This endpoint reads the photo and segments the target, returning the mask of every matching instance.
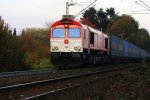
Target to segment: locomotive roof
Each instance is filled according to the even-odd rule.
[[[62,19],[54,23],[53,23],[51,27],[54,27],[59,25],[68,24],[66,23],[70,24],[69,23],[73,25],[77,25],[78,26],[83,27],[83,28],[95,33],[102,35],[106,38],[108,38],[108,35],[103,33],[103,32],[95,29],[91,27],[80,23],[80,22],[73,20],[69,18],[65,18],[63,19]]]
[[[83,28],[95,33],[102,35],[107,38],[108,38],[108,35],[103,33],[103,32],[95,29],[89,26],[82,24],[81,24]]]
[[[76,25],[82,27],[82,25],[78,22],[69,18],[64,18],[60,20],[55,22],[56,23],[53,23],[51,27],[55,27],[56,26],[66,24]]]

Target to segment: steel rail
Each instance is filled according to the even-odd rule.
[[[101,71],[93,72],[91,72],[84,74],[75,75],[71,76],[63,77],[52,79],[45,80],[33,82],[22,84],[15,85],[3,87],[0,88],[0,92],[4,90],[8,90],[7,89],[9,90],[10,89],[24,87],[28,86],[32,86],[35,85],[33,86],[38,85],[48,83],[60,81],[65,79],[69,79],[78,78],[79,77],[92,75],[102,73],[109,72],[115,70],[124,69],[129,67],[122,67],[120,68],[115,68]]]
[[[86,84],[97,81],[101,79],[103,79],[107,77],[111,77],[117,75],[118,73],[117,74],[113,73],[112,75],[107,75],[109,76],[94,79],[84,83],[80,83],[73,85],[68,86],[58,89],[48,92],[44,93],[29,97],[28,97],[23,100],[36,100],[34,99],[38,100],[37,99],[39,100],[47,96],[52,95],[56,93],[65,91],[66,90],[81,86],[85,84]],[[105,70],[104,72],[102,70],[102,74],[103,73],[109,72],[112,71],[116,70],[114,71],[123,69],[128,68],[130,67],[122,67],[120,68],[116,68],[108,70],[109,71]],[[132,68],[132,70],[136,69],[137,68]]]
[[[56,83],[56,84],[61,81],[65,81],[69,80],[78,79],[86,76],[86,77],[94,75],[101,74],[114,71],[128,68],[130,67],[118,67],[120,68],[116,68],[104,70],[101,71],[91,72],[85,74],[81,74],[70,76],[58,78],[46,80],[33,82],[22,84],[15,85],[3,87],[0,88],[0,94],[3,93],[1,94],[5,95],[5,92],[9,97],[9,93],[12,93],[12,90],[14,92],[20,90],[24,90],[25,89],[26,90],[28,88],[37,86],[41,86],[47,84],[45,85],[52,83]]]
[[[0,73],[0,79],[5,78],[17,77],[30,75],[43,74],[48,73],[52,70],[50,70],[44,69],[46,70],[36,70],[22,71],[8,72],[4,72]]]

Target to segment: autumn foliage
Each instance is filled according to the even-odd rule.
[[[87,25],[93,28],[96,26],[90,22],[89,18],[81,18],[81,23],[85,25]]]
[[[32,28],[23,30],[21,34],[17,36],[16,33],[16,29],[11,29],[9,25],[5,23],[3,19],[0,16],[0,72],[5,71],[13,71],[20,70],[35,69],[39,69],[50,68],[51,64],[50,65],[49,53],[50,55],[49,48],[49,30],[47,29],[42,29]]]
[[[14,32],[7,23],[5,23],[3,19],[0,16],[0,71],[10,71],[18,69],[19,70],[23,69],[23,70],[25,69],[20,66],[22,62],[21,61],[21,56],[20,43],[20,39],[17,35],[16,37],[16,29],[14,29]]]
[[[44,65],[38,65],[42,63],[40,62],[46,62],[47,65],[46,66],[47,68],[50,67],[50,60],[49,53],[50,55],[49,49],[49,45],[48,46],[46,42],[48,42],[48,45],[49,43],[49,38],[46,37],[49,37],[49,32],[48,30],[32,28],[33,29],[27,29],[22,32],[25,32],[21,35],[20,39],[21,37],[20,43],[21,41],[21,49],[24,55],[24,59],[27,66],[28,64],[31,68],[36,69],[41,69],[45,67]],[[48,39],[47,41],[43,39]],[[42,32],[47,32],[45,33]],[[44,60],[46,61],[43,61]],[[37,67],[38,66],[40,67]]]

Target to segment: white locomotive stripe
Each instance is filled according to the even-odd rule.
[[[52,50],[52,48],[51,48],[51,52],[83,52],[82,45],[82,40],[69,40],[69,43],[68,44],[64,44],[64,40],[51,40],[51,47],[55,46],[58,46],[58,50],[54,51],[56,50]],[[75,51],[75,47],[79,47],[82,49],[80,51],[76,50]]]

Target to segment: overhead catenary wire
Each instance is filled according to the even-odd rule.
[[[150,11],[150,9],[149,9],[136,1],[135,2],[135,3],[141,6],[147,10]]]
[[[150,6],[149,6],[144,2],[141,0],[139,1],[142,2],[146,7],[150,8]]]
[[[148,10],[134,10],[136,11],[131,11],[134,12],[146,12]]]
[[[150,13],[134,13],[133,11],[133,14],[150,14]]]
[[[128,13],[130,13],[131,15],[131,13],[126,7],[124,4],[123,0],[120,0],[124,8],[127,12]]]
[[[82,10],[78,13],[75,15],[75,18],[81,14],[83,13],[81,12],[83,12],[88,8],[94,4],[97,0],[93,0],[95,1],[93,2]]]
[[[73,6],[76,5],[80,7],[81,7],[81,3],[82,5],[88,3],[89,2],[93,2],[85,8],[84,7],[83,11],[87,9],[89,7],[98,0],[94,0],[94,2],[90,1],[85,0],[87,1],[85,2],[83,2],[77,3],[77,0],[74,2],[73,1],[73,0],[68,1],[70,2],[66,2],[66,15],[69,15],[69,6]],[[79,14],[83,12],[82,11],[78,13],[75,15],[77,17],[79,15],[81,15]]]
[[[132,14],[134,14],[134,15],[138,15],[138,14],[150,14],[148,11],[150,11],[150,9],[148,7],[146,7],[146,5],[144,4],[144,1],[141,2],[141,0],[138,0],[138,1],[134,1],[137,4],[143,8],[144,8],[143,10],[131,10]],[[144,9],[146,9],[144,10]],[[131,0],[130,1],[131,1]],[[142,2],[143,2],[143,3]],[[141,4],[142,3],[142,4]],[[147,5],[148,6],[148,5]]]

